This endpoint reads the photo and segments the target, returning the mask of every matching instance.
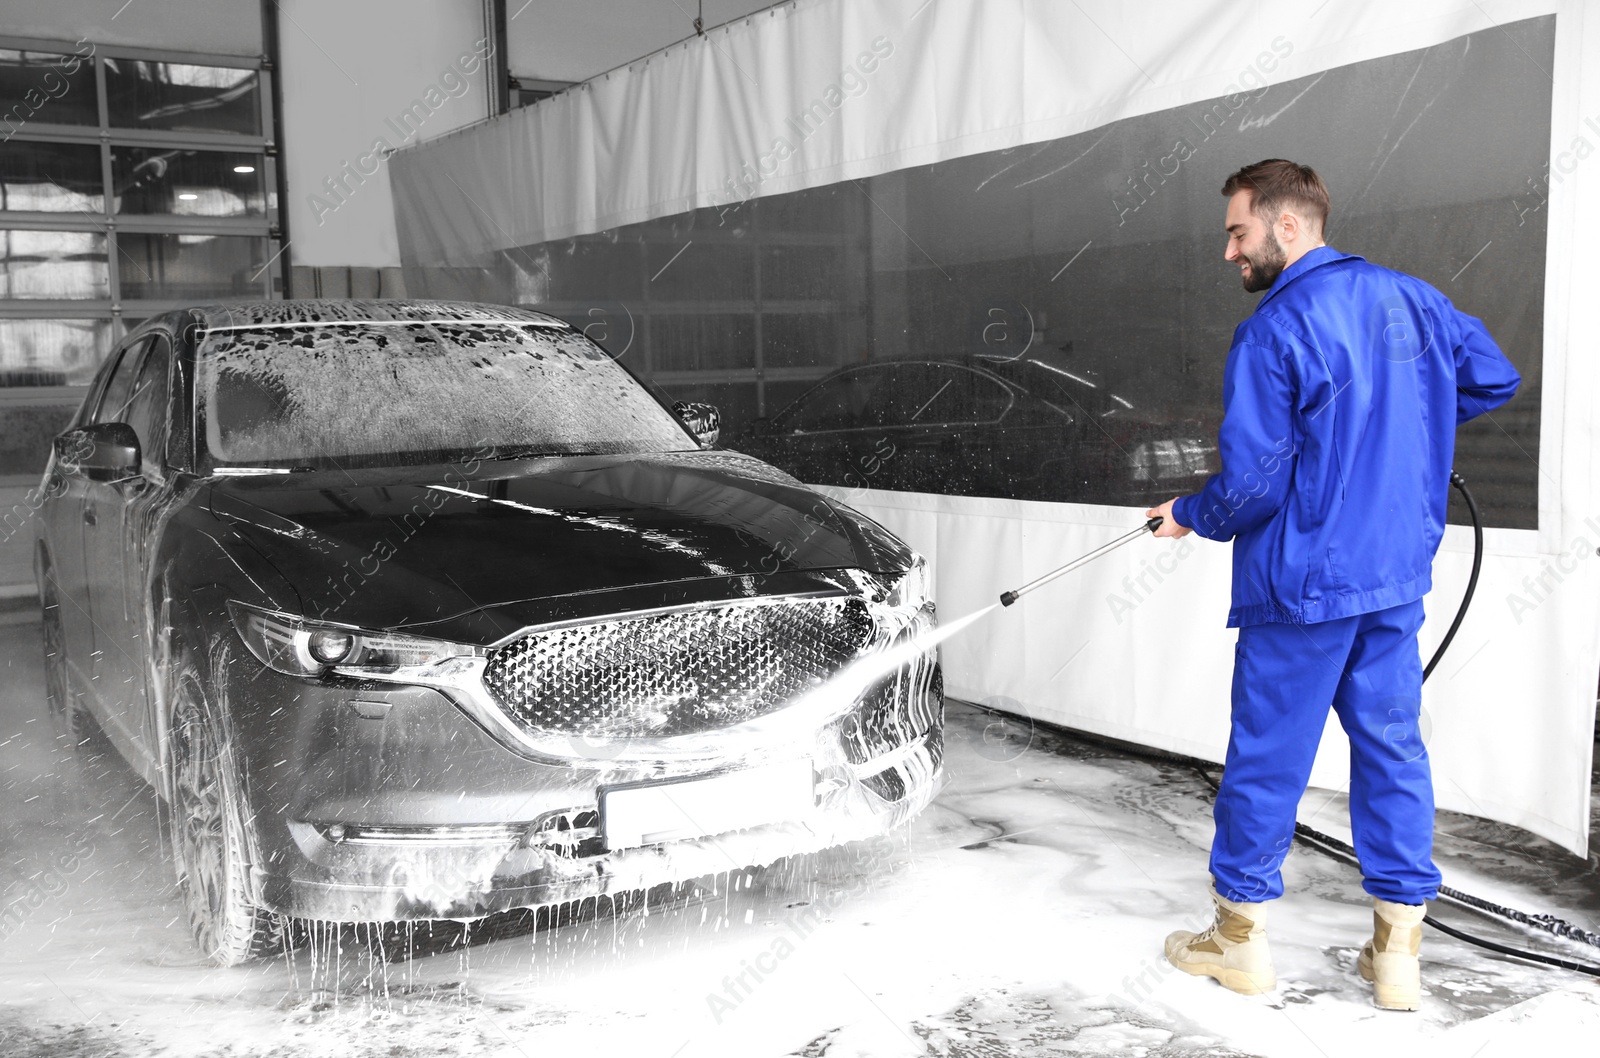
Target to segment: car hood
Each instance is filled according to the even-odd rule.
[[[715,599],[833,589],[825,571],[860,569],[884,573],[908,568],[910,550],[875,523],[757,460],[731,452],[711,451],[638,456],[559,457],[411,468],[214,479],[206,503],[294,586],[302,615],[374,628],[429,626],[431,634],[494,640],[530,623]]]

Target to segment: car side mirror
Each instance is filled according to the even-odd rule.
[[[673,405],[673,411],[695,437],[703,444],[708,446],[715,445],[720,437],[721,425],[720,412],[716,406],[707,403],[695,402],[678,402]]]
[[[92,481],[118,481],[140,474],[141,452],[137,434],[129,424],[118,422],[92,424],[66,431],[55,438],[54,451],[57,462],[64,472],[81,472]]]

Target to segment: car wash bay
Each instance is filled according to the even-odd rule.
[[[1272,936],[1282,984],[1276,996],[1249,1000],[1171,970],[1160,956],[1164,931],[1206,918],[1204,852],[1210,839],[1209,788],[1186,766],[1141,759],[949,701],[947,786],[908,831],[772,867],[705,877],[629,907],[590,902],[557,912],[501,916],[473,927],[316,930],[292,956],[224,971],[201,961],[184,926],[155,796],[98,743],[74,754],[52,743],[46,718],[37,622],[0,627],[0,658],[8,677],[0,704],[0,795],[11,808],[3,824],[2,882],[12,899],[4,922],[0,1038],[11,1055],[526,1055],[530,1038],[551,1052],[656,1055],[1061,1055],[1125,1051],[1152,1055],[1359,1054],[1404,1040],[1415,1054],[1531,1053],[1600,1029],[1600,997],[1591,981],[1484,952],[1429,931],[1426,1011],[1408,1019],[1373,1010],[1353,966],[1371,921],[1354,869],[1301,848],[1285,864],[1290,893],[1276,909]],[[1513,906],[1592,924],[1600,913],[1594,869],[1501,825],[1443,812],[1438,859],[1451,884]],[[1501,942],[1584,958],[1582,947],[1513,931],[1442,903],[1440,918]],[[1344,798],[1313,790],[1300,817],[1328,833],[1343,834]]]
[[[0,1057],[630,1056],[1377,1055],[1582,1054],[1600,1031],[1597,979],[1493,954],[1427,929],[1422,1012],[1377,1012],[1355,966],[1373,919],[1355,868],[1297,845],[1269,927],[1281,986],[1253,999],[1174,971],[1161,954],[1167,931],[1206,925],[1212,792],[1195,770],[1067,730],[1220,761],[1228,727],[1228,548],[1138,540],[941,644],[947,699],[943,783],[931,805],[886,837],[638,892],[456,924],[308,926],[290,954],[224,970],[206,963],[183,920],[166,808],[102,741],[67,750],[46,718],[35,568],[40,469],[99,366],[140,321],[200,301],[323,298],[463,299],[559,316],[668,398],[719,407],[722,448],[761,458],[878,521],[928,558],[928,582],[946,628],[1015,587],[1138,526],[1145,506],[1193,489],[1216,467],[1223,361],[1233,328],[1255,305],[1223,260],[1221,179],[1240,164],[1278,155],[1314,164],[1333,188],[1332,245],[1424,279],[1485,323],[1525,380],[1516,400],[1459,431],[1455,460],[1482,504],[1488,533],[1477,600],[1423,701],[1438,800],[1437,858],[1451,887],[1600,930],[1595,694],[1600,655],[1600,442],[1592,312],[1600,175],[1600,38],[1585,0],[1306,0],[1301,4],[997,0],[204,0],[104,5],[95,0],[9,0],[0,14],[0,772]],[[1454,498],[1421,644],[1431,654],[1473,568],[1472,531]],[[1331,726],[1299,818],[1349,841],[1343,736]],[[1593,964],[1597,951],[1440,903],[1438,918],[1488,939]]]

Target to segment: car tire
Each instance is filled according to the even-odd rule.
[[[202,953],[216,966],[233,966],[282,952],[289,933],[285,919],[253,905],[248,890],[249,866],[241,792],[198,667],[189,661],[180,662],[174,679],[169,751],[170,827],[178,884],[190,931]]]

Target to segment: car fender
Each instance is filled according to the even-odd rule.
[[[170,795],[170,729],[174,704],[169,692],[186,649],[207,666],[208,677],[215,677],[231,646],[242,647],[233,628],[227,605],[231,599],[289,611],[300,609],[300,597],[285,577],[243,537],[209,519],[187,518],[180,515],[163,526],[163,538],[157,542],[149,583],[146,618],[150,648],[147,677],[153,709],[162,797]],[[225,747],[234,744],[225,700],[212,701]],[[248,804],[250,791],[242,790]]]

